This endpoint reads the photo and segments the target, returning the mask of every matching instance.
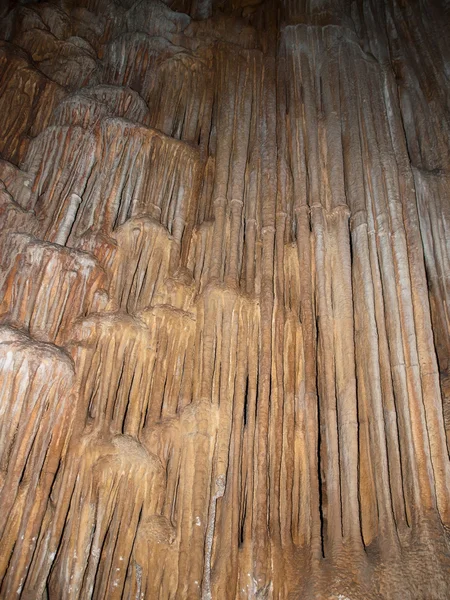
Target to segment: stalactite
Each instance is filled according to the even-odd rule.
[[[444,0],[414,3],[397,0],[99,0],[9,1],[0,7],[0,598],[30,600],[91,599],[443,600],[450,597],[450,290],[448,44],[448,5]]]

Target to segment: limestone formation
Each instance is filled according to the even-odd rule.
[[[0,7],[0,598],[6,600],[447,600],[450,596],[450,3],[446,0],[51,0],[47,2],[6,0]]]

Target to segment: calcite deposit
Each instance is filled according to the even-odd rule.
[[[448,0],[53,0],[42,2],[5,0],[0,7],[0,599],[7,600],[446,600],[450,599],[450,6]]]

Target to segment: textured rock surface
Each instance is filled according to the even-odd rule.
[[[445,600],[450,598],[450,210],[449,3],[445,0],[410,2],[397,0],[56,0],[49,2],[3,2],[0,15],[0,598],[30,600],[195,600]]]

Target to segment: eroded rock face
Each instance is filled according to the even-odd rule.
[[[450,284],[450,182],[448,2],[437,0],[425,4],[388,0],[224,0],[56,0],[52,2],[5,2],[0,14],[0,598],[30,600],[91,599],[444,600],[450,597]]]

